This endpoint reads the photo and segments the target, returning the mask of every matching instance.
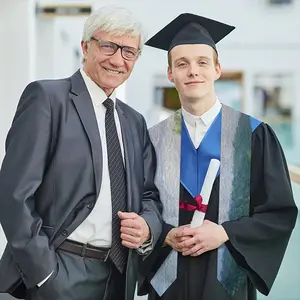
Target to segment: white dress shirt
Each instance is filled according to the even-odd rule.
[[[182,108],[182,113],[184,121],[189,133],[191,139],[196,149],[198,148],[206,133],[209,128],[219,113],[221,109],[222,105],[217,98],[216,101],[212,108],[211,108],[201,116],[196,116],[191,114]]]

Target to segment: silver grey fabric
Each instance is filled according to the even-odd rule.
[[[219,224],[232,220],[236,220],[244,216],[249,216],[250,190],[251,156],[251,137],[252,133],[251,128],[250,117],[235,110],[227,106],[223,105],[222,112],[222,127],[221,150],[220,194],[219,201]],[[222,245],[218,250],[218,260],[217,275],[218,279],[229,295],[233,297],[240,285],[246,283],[246,274],[238,266],[229,252],[226,246]]]
[[[180,166],[181,144],[181,110],[178,110],[177,112],[164,121],[153,127],[149,130],[150,138],[156,151],[157,161],[157,168],[155,180],[155,183],[160,193],[160,198],[163,205],[163,217],[166,223],[170,224],[177,227],[179,223],[179,205],[180,179]],[[151,281],[151,284],[158,294],[162,295],[173,282],[176,278],[177,274],[177,261],[178,253],[173,249]]]

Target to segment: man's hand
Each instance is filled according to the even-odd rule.
[[[196,228],[191,228],[187,227],[182,229],[182,231],[178,232],[179,237],[183,238],[188,237],[192,237],[186,240],[179,243],[175,246],[185,250],[181,252],[185,256],[198,256],[204,253],[218,248],[229,239],[224,228],[222,226],[205,219],[204,224]]]
[[[183,229],[189,226],[190,225],[184,225],[179,227],[171,229],[167,235],[165,239],[164,244],[166,244],[168,245],[178,252],[186,251],[190,248],[188,248],[181,246],[181,243],[192,238],[192,236],[184,236],[182,235]]]
[[[121,230],[120,228],[121,233],[122,245],[128,248],[133,249],[137,249],[146,241],[150,238],[150,230],[148,225],[144,219],[140,216],[135,213],[131,212],[130,213],[126,212],[118,212],[118,216],[120,217],[121,221]]]

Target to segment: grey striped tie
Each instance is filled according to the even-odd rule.
[[[108,159],[108,164],[111,190],[112,210],[112,243],[110,257],[112,261],[120,272],[123,273],[126,265],[127,257],[127,249],[121,244],[120,231],[120,220],[117,214],[120,211],[126,211],[126,202],[127,196],[125,171],[121,149],[114,117],[114,102],[109,97],[102,103],[106,108],[105,123],[107,147]]]

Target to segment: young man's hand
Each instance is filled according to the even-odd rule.
[[[222,226],[205,219],[204,224],[196,228],[185,227],[183,230],[177,233],[181,238],[185,238],[190,237],[189,239],[186,239],[178,244],[179,245],[175,246],[181,249],[186,249],[181,253],[185,256],[198,256],[206,252],[219,248],[223,244],[229,239],[225,230]]]

